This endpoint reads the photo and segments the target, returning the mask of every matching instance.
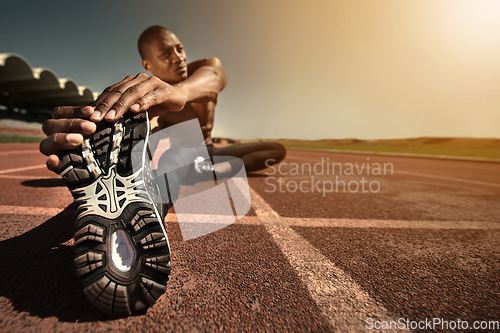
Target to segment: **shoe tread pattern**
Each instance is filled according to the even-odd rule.
[[[170,272],[170,255],[168,242],[151,204],[144,202],[133,202],[126,205],[119,217],[111,220],[106,217],[106,209],[102,215],[91,214],[77,219],[74,237],[74,262],[77,274],[83,287],[83,293],[93,306],[111,316],[125,316],[142,313],[155,302],[165,291]],[[119,125],[103,122],[99,124],[95,133],[86,139],[89,144],[60,154],[59,170],[65,183],[72,192],[76,200],[81,195],[79,189],[92,185],[109,172],[111,167],[116,163],[116,172],[122,176],[129,176],[133,174],[131,153],[134,146],[146,137],[148,128],[145,114],[135,115],[130,113],[120,120]],[[112,234],[119,229],[125,231],[130,238],[137,253],[136,265],[127,273],[120,272],[112,263],[110,239]],[[94,193],[98,202],[102,202],[106,208],[109,194],[97,183]],[[124,184],[117,180],[115,196],[120,200],[123,195],[123,189],[131,184]],[[97,166],[99,170],[92,172],[93,166],[89,167],[89,162]],[[119,131],[119,140],[113,135]],[[79,212],[86,209],[80,207]]]
[[[131,207],[127,207],[127,215],[132,216],[125,225],[120,225],[119,229],[126,230],[133,240],[138,254],[138,268],[129,275],[122,275],[111,267],[111,259],[109,248],[103,241],[104,237],[109,237],[116,227],[112,225],[100,224],[99,219],[87,219],[79,224],[75,233],[75,257],[74,261],[78,275],[84,287],[83,291],[90,303],[103,312],[109,315],[119,317],[142,313],[149,307],[165,292],[171,269],[170,256],[167,241],[152,211],[133,203]],[[101,230],[104,236],[99,237],[101,232],[95,232],[96,229]]]

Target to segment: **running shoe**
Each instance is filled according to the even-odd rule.
[[[74,261],[84,294],[94,307],[111,316],[125,316],[144,313],[165,291],[171,268],[169,241],[162,221],[170,205],[163,205],[150,165],[151,155],[148,146],[150,127],[146,113],[136,114],[127,111],[123,118],[114,123],[100,122],[94,135],[84,138],[84,143],[77,149],[60,154],[59,172],[78,205],[74,237]]]

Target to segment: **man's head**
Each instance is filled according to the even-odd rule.
[[[166,82],[172,84],[177,83],[187,78],[187,72],[186,55],[182,45],[178,38],[172,32],[161,26],[152,26],[145,30],[138,39],[138,47],[142,60],[142,64],[145,70]]]

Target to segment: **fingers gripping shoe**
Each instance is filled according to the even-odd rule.
[[[95,134],[85,138],[81,147],[72,151],[66,151],[60,157],[59,171],[78,205],[76,225],[74,237],[74,263],[86,297],[96,308],[111,316],[125,316],[144,312],[149,307],[164,293],[170,272],[170,253],[168,239],[162,222],[165,208],[158,199],[159,193],[156,185],[152,180],[150,165],[151,154],[148,149],[149,125],[146,113],[136,114],[128,112],[123,118],[114,123],[103,122],[98,124]],[[143,140],[145,144],[141,144],[139,161],[136,153],[132,154],[132,148]],[[132,167],[133,158],[134,164],[141,163],[135,172]]]

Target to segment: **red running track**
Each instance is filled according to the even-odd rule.
[[[0,331],[36,330],[50,331],[119,330],[234,331],[359,331],[371,324],[402,320],[422,321],[440,318],[450,321],[464,320],[470,325],[479,320],[499,321],[500,308],[500,163],[324,152],[291,151],[280,168],[269,169],[249,177],[253,209],[240,221],[220,231],[189,241],[183,241],[174,213],[167,215],[166,224],[172,248],[172,275],[166,292],[145,315],[111,320],[92,310],[79,290],[72,265],[72,223],[74,216],[71,195],[57,176],[44,168],[45,158],[39,153],[35,144],[0,144],[0,224]],[[325,171],[327,163],[335,163],[334,173]],[[386,173],[376,172],[377,167],[386,164]],[[373,186],[365,194],[361,188],[363,184]]]

